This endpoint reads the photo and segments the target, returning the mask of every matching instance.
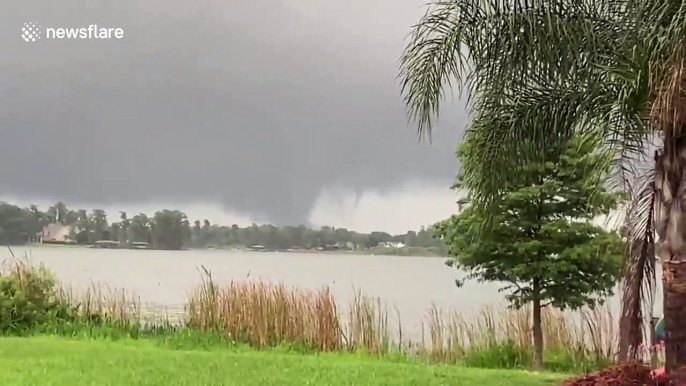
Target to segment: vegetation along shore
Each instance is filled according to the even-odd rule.
[[[186,384],[190,376],[209,384],[303,384],[309,381],[318,384],[443,384],[459,380],[461,385],[554,385],[573,373],[581,373],[605,366],[614,360],[616,340],[613,316],[601,307],[572,315],[550,308],[544,308],[542,326],[546,341],[544,356],[545,371],[540,373],[525,372],[533,366],[533,348],[527,311],[485,309],[476,318],[465,318],[460,313],[428,308],[423,324],[424,336],[412,342],[402,335],[402,326],[393,321],[392,309],[383,302],[360,293],[347,305],[345,314],[326,287],[313,291],[254,281],[215,283],[207,271],[202,283],[188,298],[182,322],[146,321],[141,312],[142,301],[124,291],[111,291],[95,286],[88,290],[76,291],[61,283],[45,268],[33,266],[26,260],[14,260],[6,264],[0,276],[0,330],[6,337],[0,339],[0,349],[16,353],[1,360],[0,380],[9,385],[37,384],[40,376],[50,375],[56,385],[79,383],[118,384],[124,377],[139,374],[126,384],[157,385],[162,378],[170,384]],[[25,365],[35,361],[45,363],[40,369]],[[147,370],[153,367],[162,373],[153,375]]]
[[[267,224],[244,227],[212,224],[207,220],[197,220],[192,223],[183,212],[176,210],[161,210],[150,216],[142,213],[130,218],[126,212],[118,212],[116,221],[110,221],[106,212],[100,209],[88,210],[71,210],[64,203],[58,202],[43,212],[35,205],[25,208],[0,201],[0,245],[21,245],[29,243],[56,245],[79,245],[104,248],[120,248],[178,250],[192,248],[293,252],[343,252],[361,254],[415,256],[447,256],[444,243],[434,238],[431,227],[421,227],[419,231],[409,231],[405,234],[393,235],[383,232],[360,233],[345,229],[325,226],[318,229],[312,229],[302,225],[279,227]]]

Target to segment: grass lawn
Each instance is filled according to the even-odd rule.
[[[564,377],[559,375],[463,368],[454,366],[435,366],[398,363],[349,355],[328,355],[312,356],[249,351],[245,352],[225,350],[203,351],[181,351],[159,347],[144,341],[119,342],[76,340],[54,337],[34,337],[30,338],[0,338],[0,386],[52,385],[57,386],[127,386],[144,385],[148,386],[253,385],[297,386],[306,385],[357,385],[362,386],[385,385],[401,386],[405,385],[506,386],[529,386],[558,385]]]

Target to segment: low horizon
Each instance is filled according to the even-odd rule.
[[[361,233],[384,232],[394,235],[401,234],[434,224],[449,217],[457,212],[458,193],[447,188],[441,189],[437,186],[425,188],[407,185],[398,190],[382,194],[375,192],[364,193],[357,197],[350,195],[343,197],[325,191],[320,196],[314,206],[308,224],[274,224],[265,219],[253,218],[232,212],[217,203],[191,201],[181,204],[163,200],[132,204],[120,204],[112,203],[101,205],[90,203],[73,203],[58,199],[29,199],[0,195],[0,201],[26,208],[36,204],[43,212],[58,202],[64,203],[68,209],[104,210],[109,216],[113,214],[118,218],[120,210],[131,216],[141,213],[150,215],[159,210],[179,210],[185,213],[191,223],[196,220],[203,221],[207,219],[210,223],[222,226],[230,226],[235,224],[241,227],[249,226],[254,223],[259,225],[294,226],[302,225],[315,229],[325,226],[342,228]]]

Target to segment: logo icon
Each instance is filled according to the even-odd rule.
[[[24,27],[22,27],[22,32],[21,37],[27,42],[34,42],[39,39],[41,34],[40,27],[37,22],[27,22],[29,23],[24,23]]]

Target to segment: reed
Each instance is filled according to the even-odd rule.
[[[205,331],[222,333],[240,343],[246,343],[258,348],[273,347],[281,345],[290,345],[307,349],[326,351],[339,350],[342,346],[342,337],[337,305],[327,287],[314,291],[289,288],[281,284],[273,284],[253,281],[233,282],[223,287],[213,282],[211,274],[205,274],[202,285],[188,298],[186,326],[190,328]]]
[[[305,290],[279,284],[250,280],[220,284],[216,283],[208,271],[202,272],[202,283],[190,294],[180,324],[174,325],[167,320],[145,320],[141,299],[128,292],[95,283],[85,290],[75,290],[58,282],[48,270],[41,266],[33,266],[26,260],[17,259],[3,264],[0,270],[0,334],[20,334],[28,332],[137,338],[162,336],[169,345],[187,347],[187,342],[192,341],[204,346],[214,344],[245,344],[261,349],[283,346],[300,351],[355,351],[380,356],[400,354],[412,360],[483,367],[508,368],[525,368],[530,366],[533,350],[529,307],[516,310],[488,306],[470,318],[454,310],[442,310],[433,304],[422,322],[422,335],[413,343],[404,336],[398,308],[391,309],[380,299],[356,291],[346,311],[342,313],[329,289]],[[616,359],[617,322],[608,308],[600,308],[573,313],[545,308],[542,323],[545,347],[544,360],[548,369],[567,372],[582,372],[605,366]]]
[[[141,299],[137,296],[124,289],[111,288],[105,284],[91,283],[91,285],[85,289],[75,289],[67,284],[60,285],[57,290],[57,297],[59,301],[72,306],[79,316],[91,319],[103,319],[113,323],[120,323],[124,324],[132,322],[143,322],[142,312]]]
[[[394,333],[392,329],[387,306],[380,298],[374,298],[366,296],[358,289],[349,304],[347,319],[347,327],[344,340],[346,344],[346,348],[351,351],[364,351],[376,355],[384,355],[389,353],[395,349],[394,342]],[[397,335],[398,345],[398,350],[402,350],[402,330],[399,313],[396,307],[396,319],[398,324]]]
[[[492,367],[530,367],[533,351],[533,338],[531,330],[531,310],[529,306],[518,310],[504,308],[486,307],[473,318],[467,319],[459,312],[444,312],[433,305],[426,319],[428,338],[422,346],[421,355],[434,362],[453,363],[475,361],[482,367],[493,361]],[[549,307],[542,311],[542,325],[545,349],[544,358],[550,367],[560,370],[575,370],[596,368],[612,362],[616,358],[618,335],[615,328],[616,322],[610,309],[606,308],[599,308],[577,312],[565,312]]]

